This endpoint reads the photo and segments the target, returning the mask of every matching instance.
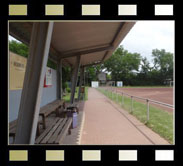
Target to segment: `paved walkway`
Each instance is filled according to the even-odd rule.
[[[127,112],[122,109],[117,105],[95,89],[93,88],[89,88],[88,93],[88,99],[85,103],[84,108],[84,115],[83,119],[84,119],[82,127],[81,134],[80,144],[91,145],[95,144],[96,145],[100,145],[109,144],[113,145],[115,144],[120,145],[118,144],[125,145],[142,145],[165,144],[170,144],[162,138],[157,134],[140,122],[134,117]]]

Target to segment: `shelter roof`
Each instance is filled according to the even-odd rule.
[[[55,21],[52,35],[50,51],[49,58],[55,61],[62,59],[63,64],[67,66],[73,66],[75,62],[76,56],[81,55],[81,66],[86,66],[100,63],[109,58],[118,46],[128,33],[135,23],[135,22],[119,22],[114,21],[112,22],[102,21],[98,22],[90,21],[71,21],[73,22],[67,21],[61,22]],[[28,22],[22,21],[17,22],[9,22],[9,31],[10,35],[14,37],[24,43],[29,45],[33,23],[29,21]]]

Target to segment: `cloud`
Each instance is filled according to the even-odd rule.
[[[135,52],[140,53],[143,57],[147,57],[150,62],[152,59],[151,55],[152,51],[152,49],[165,49],[166,51],[174,53],[174,21],[137,21],[137,22],[128,34],[122,43],[121,43],[124,47],[126,49],[130,52]]]

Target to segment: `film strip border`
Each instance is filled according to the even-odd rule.
[[[22,165],[19,163],[27,163],[31,162],[36,159],[39,152],[40,158],[37,162],[43,165],[49,165],[50,162],[69,163],[75,161],[79,163],[84,162],[93,162],[93,161],[101,163],[110,161],[116,163],[131,162],[143,162],[144,160],[148,162],[152,162],[156,163],[163,162],[174,162],[176,157],[176,152],[168,147],[166,149],[160,148],[151,147],[152,149],[146,151],[146,148],[141,150],[137,150],[137,148],[131,149],[121,150],[114,148],[105,149],[99,148],[93,150],[93,148],[85,150],[85,147],[82,146],[78,148],[70,148],[68,145],[68,148],[56,147],[51,148],[45,146],[42,150],[42,147],[28,148],[23,149],[23,147],[16,149],[7,150],[7,153],[9,165]],[[58,4],[40,4],[40,16],[56,16],[60,19],[65,16],[69,16],[68,7],[65,3]],[[139,4],[113,4],[115,11],[113,16],[121,18],[120,16],[137,18],[136,17],[146,14],[138,12],[142,10],[143,6],[139,6]],[[84,4],[78,5],[77,11],[77,15],[86,18],[85,16],[93,16],[100,19],[104,14],[103,11],[104,5],[95,3],[96,4]],[[149,10],[150,15],[154,17],[163,16],[163,18],[175,15],[174,4],[160,4],[156,3],[158,4],[151,5],[151,10]],[[31,5],[26,3],[18,4],[8,3],[8,16],[30,16],[33,10]]]
[[[40,8],[40,14],[43,16],[69,16],[68,12],[68,6],[63,3],[59,4],[39,4]],[[147,14],[145,13],[138,14],[141,12],[138,12],[144,9],[137,4],[123,4],[122,3],[115,5],[115,12],[115,13],[117,17],[122,16],[138,16],[142,14]],[[103,11],[102,9],[106,6],[102,4],[81,4],[77,10],[79,14],[80,12],[80,16],[99,16],[97,17],[103,16]],[[30,16],[33,11],[32,6],[27,4],[9,4],[8,7],[8,15],[11,16]],[[174,4],[154,4],[151,8],[151,16],[174,16]],[[113,12],[114,10],[113,11],[109,11],[109,13],[110,13],[114,16]],[[144,8],[148,8],[145,5]],[[147,9],[144,11],[148,11]]]
[[[143,161],[147,159],[149,163],[151,161],[157,162],[162,161],[174,162],[174,150],[152,150],[149,155],[149,157],[144,156],[144,152],[143,151],[130,149],[131,150],[110,150],[112,151],[106,150],[77,150],[71,150],[73,151],[65,150],[53,150],[49,149],[51,150],[45,150],[39,151],[40,157],[40,158],[39,162],[43,162],[41,163],[52,161],[52,162],[56,161],[62,162],[75,161],[76,157],[77,158],[76,162],[86,162],[96,161],[101,162],[104,160],[109,160],[115,163],[118,162],[125,162],[131,161],[138,162]],[[19,163],[23,161],[23,162],[27,162],[30,160],[34,160],[34,157],[35,151],[31,150],[9,150],[9,159],[8,159],[10,163],[18,162]]]

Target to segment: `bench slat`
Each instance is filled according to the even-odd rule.
[[[65,120],[61,121],[63,122],[59,124],[59,126],[52,136],[51,138],[50,136],[50,140],[49,138],[48,143],[52,144],[53,143],[55,142],[56,138],[57,138],[59,133],[62,129],[67,120],[67,118],[62,118]]]
[[[37,144],[41,142],[41,141],[52,128],[54,125],[54,123],[55,125],[60,118],[55,118],[55,120],[51,125],[51,126],[46,129],[36,140],[35,143]]]
[[[40,113],[38,114],[45,116],[47,116],[53,112],[59,107],[63,105],[64,105],[65,102],[62,100],[58,100],[54,101],[50,103],[45,106],[44,106],[40,109]]]
[[[65,108],[65,101],[63,100],[56,100],[52,102],[42,107],[41,107],[39,115],[44,116],[45,118],[53,112],[57,111],[58,108],[62,106]],[[55,119],[55,120],[51,126],[44,131],[43,132],[36,140],[36,143],[39,143],[43,138],[43,142],[48,142],[45,140],[49,140],[50,139],[49,137],[55,133],[51,132],[46,136],[46,133],[48,133],[52,126],[54,131],[55,129],[56,131],[56,126],[54,126],[58,121],[60,118],[57,119]],[[9,136],[13,136],[14,137],[16,133],[16,131],[17,119],[9,123]],[[60,127],[59,123],[62,123],[63,120],[62,120],[56,125],[59,127]],[[42,119],[40,119],[38,123],[42,124],[41,123]]]
[[[57,122],[48,133],[41,142],[41,144],[46,144],[48,140],[56,130],[61,122],[63,121],[63,118],[58,121]]]
[[[39,114],[44,114],[46,116],[50,114],[51,113],[56,110],[56,108],[60,107],[57,105],[53,105],[51,106],[47,106],[46,108],[42,108],[42,109]]]
[[[9,130],[9,134],[15,134],[16,132],[16,127],[13,128]]]
[[[67,123],[65,123],[64,127],[59,134],[55,142],[53,143],[57,144],[60,144],[67,133],[69,128],[70,128],[72,121],[71,117],[70,119],[69,117],[67,120]]]
[[[15,127],[17,122],[17,120],[15,120],[9,123],[9,129],[11,129]]]

